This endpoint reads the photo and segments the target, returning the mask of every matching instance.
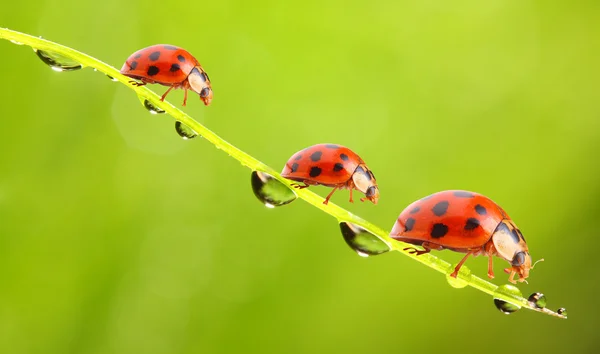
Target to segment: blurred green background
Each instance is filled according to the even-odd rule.
[[[600,1],[499,1],[261,1],[170,2],[156,1],[38,1],[3,2],[0,25],[53,40],[87,53],[119,68],[132,52],[155,43],[182,45],[198,58],[211,77],[216,98],[208,108],[194,95],[184,110],[235,145],[279,170],[291,154],[314,143],[331,142],[349,146],[362,156],[377,176],[382,194],[379,205],[347,202],[347,191],[334,194],[334,202],[389,230],[402,209],[414,200],[443,189],[466,189],[484,193],[504,207],[524,232],[534,259],[546,258],[531,274],[530,283],[519,285],[525,296],[539,290],[547,295],[549,308],[567,307],[570,318],[566,321],[524,310],[508,316],[499,313],[489,296],[470,288],[452,289],[441,275],[395,252],[365,259],[357,256],[343,241],[334,219],[300,200],[272,211],[259,204],[251,191],[248,170],[200,138],[186,142],[175,134],[172,117],[148,115],[132,91],[91,70],[57,73],[42,64],[29,48],[0,41],[0,353],[301,353],[482,352],[596,353],[599,347],[598,252],[600,122]],[[486,277],[486,258],[478,257],[467,263],[476,274]],[[505,262],[497,259],[495,284],[506,284]],[[437,255],[454,262],[463,256],[445,250]],[[169,94],[170,102],[181,104],[182,90]],[[319,186],[311,189],[325,196],[328,190]],[[152,86],[161,95],[167,88]]]

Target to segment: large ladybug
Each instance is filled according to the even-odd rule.
[[[350,149],[336,144],[317,144],[302,150],[294,154],[285,165],[281,174],[285,178],[304,183],[301,185],[295,183],[294,187],[301,189],[314,185],[322,185],[334,188],[327,196],[323,204],[327,204],[334,192],[339,189],[350,189],[350,202],[353,202],[352,193],[354,188],[367,195],[361,201],[369,200],[377,205],[379,194],[379,190],[374,176],[360,157]]]
[[[451,190],[436,193],[416,201],[402,211],[392,229],[389,237],[408,243],[421,246],[425,250],[418,250],[411,247],[403,249],[418,255],[429,253],[432,249],[437,250],[449,249],[458,252],[466,253],[465,257],[459,262],[451,276],[456,278],[461,267],[470,255],[476,256],[480,255],[489,256],[488,269],[488,277],[493,278],[492,256],[495,255],[508,261],[512,267],[504,270],[510,274],[509,281],[515,283],[514,277],[517,273],[521,283],[529,276],[529,271],[533,267],[527,244],[521,232],[503,209],[487,197],[473,192],[458,190]]]
[[[188,89],[198,93],[205,105],[209,105],[213,97],[213,93],[208,76],[199,63],[189,52],[181,48],[172,45],[158,44],[137,51],[130,56],[126,61],[120,71],[124,75],[140,81],[142,83],[133,81],[134,84],[140,86],[148,84],[157,83],[166,86],[170,88],[161,96],[161,102],[173,88],[184,88],[184,97],[183,106],[186,105]]]

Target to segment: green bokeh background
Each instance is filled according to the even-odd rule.
[[[486,194],[504,207],[524,232],[534,258],[546,258],[531,274],[530,283],[519,285],[525,296],[539,290],[547,295],[549,308],[567,307],[570,319],[562,320],[524,310],[507,317],[498,312],[489,296],[470,288],[453,290],[441,275],[395,252],[364,259],[345,246],[334,219],[300,200],[274,211],[261,206],[250,189],[249,171],[202,139],[184,141],[175,134],[172,117],[148,115],[132,91],[89,69],[59,74],[44,66],[28,48],[0,41],[0,353],[302,353],[483,352],[597,353],[599,345],[598,254],[600,120],[600,1],[507,1],[238,1],[182,2],[148,1],[37,1],[3,2],[0,25],[47,38],[80,50],[119,68],[130,53],[151,44],[168,43],[185,47],[199,59],[213,81],[215,99],[207,108],[193,95],[185,111],[240,148],[279,170],[293,152],[316,143],[331,142],[353,147],[376,173],[382,194],[379,205],[347,202],[347,192],[336,193],[334,202],[389,230],[402,209],[416,199],[443,189],[467,189]],[[486,259],[480,257],[467,262],[475,274],[486,275]],[[506,283],[505,262],[497,260],[495,284]],[[437,254],[454,263],[462,256],[445,251]],[[176,90],[168,98],[179,104],[184,94]],[[312,189],[325,196],[325,187]]]

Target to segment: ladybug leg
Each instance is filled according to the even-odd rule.
[[[413,247],[409,247],[402,249],[405,250],[410,250],[409,253],[412,254],[416,254],[417,256],[428,253],[433,249],[436,250],[443,250],[443,247],[438,245],[427,242],[423,242],[420,246],[424,248],[424,250],[417,250],[417,249]]]
[[[455,268],[454,272],[450,274],[451,277],[456,278],[458,273],[460,269],[467,259],[474,251],[469,251],[463,259],[459,262]]]
[[[492,279],[496,276],[494,276],[493,268],[493,264],[492,255],[489,255],[488,264],[488,276],[491,280]]]
[[[297,183],[290,184],[295,188],[300,189],[308,188],[310,186],[304,182],[301,182],[305,185],[301,185]]]
[[[184,88],[184,97],[183,106],[186,106],[187,98],[188,89],[186,88]]]
[[[339,187],[340,186],[336,186],[327,196],[324,202],[322,203],[326,205],[327,205],[329,201],[329,200],[333,194]]]
[[[146,82],[140,82],[133,80],[131,80],[128,82],[134,86],[143,86],[147,84]]]
[[[408,247],[403,249],[404,251],[408,251],[409,254],[416,254],[416,256],[417,256],[428,253],[432,250],[428,248],[426,248],[423,250],[419,250],[413,247]]]
[[[349,202],[353,203],[353,194],[352,196],[353,192],[353,189],[352,188],[350,189],[349,190],[350,197]],[[362,199],[361,200],[362,202]]]
[[[503,270],[507,273],[510,273],[509,279],[508,279],[510,283],[515,284],[516,284],[516,280],[515,282],[514,277],[516,273],[516,271],[511,268],[507,268]]]
[[[162,95],[160,100],[163,101],[164,101],[164,100],[168,93],[172,90],[174,86],[170,86],[172,87],[168,87],[170,88]],[[185,107],[185,103],[184,101],[184,105]]]

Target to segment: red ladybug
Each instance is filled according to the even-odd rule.
[[[352,194],[353,188],[365,193],[366,197],[359,200],[364,201],[369,200],[375,204],[378,202],[379,192],[375,178],[364,162],[356,153],[345,147],[333,144],[318,144],[295,153],[287,162],[281,174],[285,178],[304,183],[304,185],[295,184],[295,187],[300,189],[309,187],[309,185],[322,185],[334,188],[326,198],[323,204],[327,204],[334,192],[338,189],[348,188],[350,192],[350,202],[353,202]]]
[[[170,45],[158,44],[137,51],[130,56],[126,61],[120,71],[124,75],[140,81],[142,83],[134,82],[138,86],[155,83],[170,87],[161,98],[161,102],[173,88],[184,88],[184,97],[183,106],[186,106],[187,96],[187,90],[189,89],[199,94],[201,99],[205,105],[209,105],[213,97],[213,93],[208,76],[199,63],[189,52],[181,48]]]
[[[529,275],[529,271],[533,267],[527,244],[521,232],[503,209],[487,197],[477,193],[459,190],[451,190],[436,193],[414,202],[401,212],[390,234],[391,238],[408,243],[421,246],[425,250],[420,250],[410,247],[404,249],[419,255],[427,253],[432,249],[437,250],[449,249],[458,252],[467,253],[465,257],[459,262],[451,276],[456,278],[458,271],[470,255],[476,256],[480,255],[489,256],[488,269],[488,277],[493,278],[492,256],[497,256],[506,260],[513,266],[504,270],[510,274],[509,279],[510,283],[517,283],[513,279],[515,274],[519,274],[519,281],[523,282]]]

